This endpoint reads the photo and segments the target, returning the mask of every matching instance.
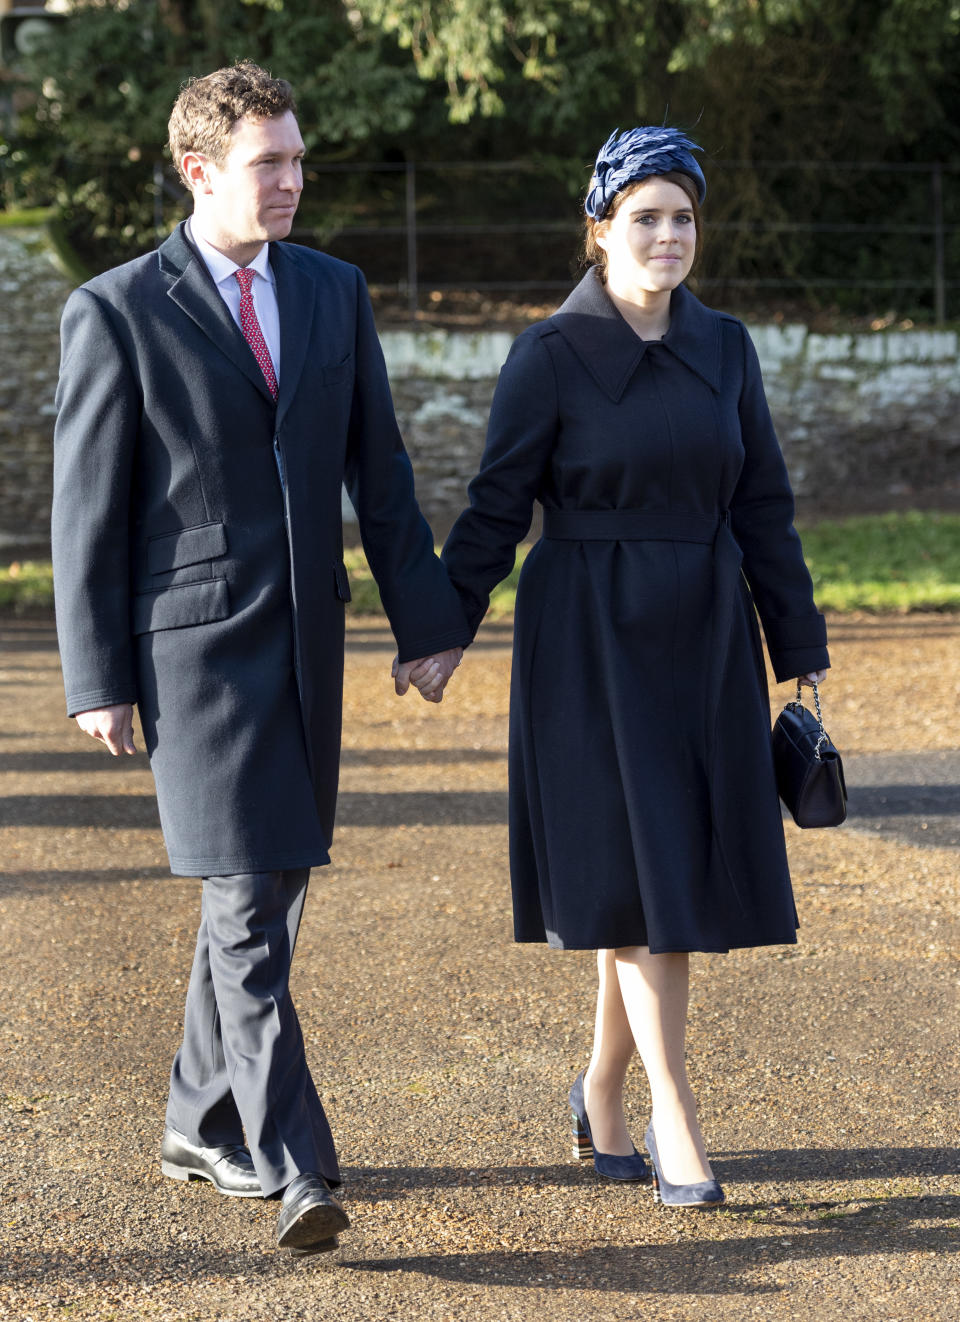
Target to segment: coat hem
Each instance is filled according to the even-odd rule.
[[[330,863],[329,852],[315,849],[296,853],[272,855],[265,858],[242,857],[238,858],[222,857],[197,858],[169,855],[170,870],[173,875],[192,877],[217,876],[228,876],[258,872],[280,871],[308,867],[322,866]]]
[[[797,937],[795,933],[791,936],[786,936],[733,941],[726,945],[688,944],[675,943],[649,944],[648,949],[651,954],[680,953],[726,954],[733,950],[782,945],[797,945]],[[572,944],[559,941],[554,933],[546,936],[515,936],[514,941],[518,944],[545,944],[551,949],[562,951],[593,951],[599,948],[621,948],[625,943],[615,946],[600,947],[590,944]]]

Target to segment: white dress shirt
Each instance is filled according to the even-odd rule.
[[[274,274],[270,265],[268,244],[264,243],[256,256],[247,266],[256,273],[251,287],[256,315],[262,331],[278,383],[280,378],[280,337],[279,314]],[[199,251],[235,323],[240,327],[240,309],[241,291],[234,274],[241,267],[207,242],[199,233],[197,227],[187,220],[188,235]]]

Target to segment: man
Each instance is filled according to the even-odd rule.
[[[290,87],[249,62],[187,83],[176,102],[169,125],[171,154],[194,198],[193,214],[156,252],[99,276],[72,294],[64,311],[55,452],[53,539],[58,627],[69,715],[115,754],[134,752],[132,717],[136,703],[156,785],[164,837],[174,874],[202,876],[201,922],[186,1003],[183,1041],[173,1065],[161,1153],[163,1173],[176,1179],[205,1178],[227,1196],[282,1196],[276,1237],[282,1246],[309,1253],[333,1248],[349,1219],[333,1192],[341,1180],[331,1133],[308,1068],[287,981],[311,866],[329,862],[338,774],[345,602],[350,595],[342,558],[341,483],[346,482],[398,647],[397,692],[413,683],[436,702],[470,635],[415,500],[411,467],[400,439],[365,285],[358,270],[322,254],[286,243],[302,188],[303,147]]]

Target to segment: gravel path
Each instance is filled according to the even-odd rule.
[[[834,621],[834,672],[823,692],[827,727],[846,756],[852,817],[839,831],[787,831],[802,927],[799,945],[694,959],[689,1056],[705,1130],[729,1202],[720,1213],[682,1213],[655,1207],[648,1189],[606,1185],[569,1161],[565,1094],[591,1042],[592,957],[512,944],[506,871],[505,746],[510,630],[487,628],[440,707],[394,698],[387,678],[392,647],[384,629],[360,621],[349,632],[341,814],[333,866],[315,873],[293,981],[312,1066],[338,1138],[353,1229],[330,1259],[293,1259],[272,1247],[276,1204],[219,1198],[208,1186],[163,1180],[157,1156],[168,1065],[175,1047],[197,916],[198,883],[168,876],[145,758],[113,761],[65,720],[51,622],[0,620],[0,1151],[0,1317],[33,1322],[50,1319],[420,1320],[769,1319],[954,1320],[960,1297],[960,1116],[957,1049],[960,1018],[960,620],[931,616]],[[630,1111],[636,1138],[644,1132],[646,1099],[638,1071]]]

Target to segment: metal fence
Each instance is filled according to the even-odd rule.
[[[704,226],[705,252],[696,277],[712,303],[772,316],[782,309],[801,316],[825,307],[842,313],[914,317],[928,325],[960,320],[960,166],[953,164],[783,161],[713,162],[708,163],[709,191]],[[580,209],[588,168],[579,161],[309,163],[295,239],[357,264],[397,313],[411,317],[451,296],[554,303],[579,279]],[[143,172],[134,187],[153,196],[153,224],[158,243],[190,203],[169,164],[144,162],[125,169]],[[79,188],[92,164],[106,172],[116,163],[86,161],[76,167]],[[69,193],[74,183],[68,176],[62,182]]]
[[[812,303],[841,299],[867,307],[885,299],[939,324],[960,314],[956,292],[960,287],[960,167],[938,164],[767,162],[714,162],[710,168],[710,201],[705,225],[706,255],[698,281],[708,289],[770,302],[781,296]],[[298,228],[294,237],[361,265],[372,285],[402,297],[412,317],[433,291],[494,291],[506,296],[556,295],[574,283],[579,235],[577,183],[584,171],[550,170],[529,162],[408,162],[318,165],[309,168],[310,205],[330,216],[323,228]],[[831,219],[839,201],[852,195],[862,197],[864,220]],[[763,180],[763,214],[758,214],[741,188],[748,175]],[[783,198],[771,211],[769,198]]]

